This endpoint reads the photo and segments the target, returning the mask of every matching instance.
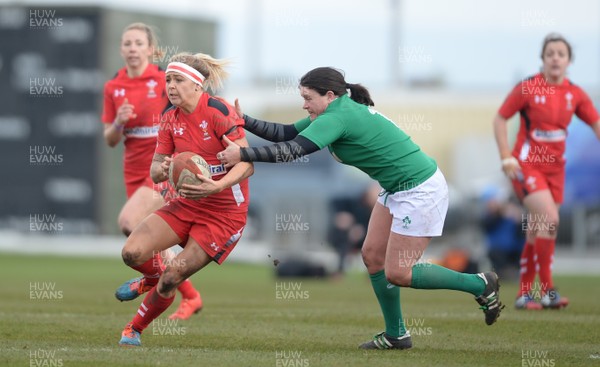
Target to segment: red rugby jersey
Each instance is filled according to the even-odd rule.
[[[579,87],[575,85],[565,78],[562,84],[548,84],[540,72],[518,84],[510,93],[499,110],[499,114],[507,120],[517,112],[520,112],[520,127],[512,155],[518,159],[521,165],[530,166],[545,172],[555,172],[564,168],[565,161],[564,157],[567,128],[574,114],[590,126],[599,120],[599,115],[587,94]]]
[[[162,118],[159,131],[156,153],[170,155],[190,151],[202,156],[211,167],[212,179],[218,182],[228,171],[216,157],[217,153],[223,150],[228,145],[221,140],[225,134],[232,142],[245,137],[245,133],[243,128],[244,120],[238,116],[234,109],[222,99],[203,93],[195,110],[190,114],[184,113],[180,108],[174,107],[165,112]],[[182,200],[186,205],[198,206],[217,211],[243,213],[247,212],[248,202],[248,178],[239,183],[218,193],[199,200],[192,200],[179,197],[173,200]]]
[[[115,119],[117,110],[123,103],[126,98],[134,107],[134,113],[138,116],[129,120],[124,127],[125,144],[124,166],[125,174],[132,174],[144,169],[149,175],[149,170],[156,145],[156,141],[161,115],[169,102],[165,90],[165,72],[156,65],[150,63],[140,77],[130,78],[127,74],[126,68],[120,69],[114,78],[106,82],[104,89],[104,104],[102,116],[102,123],[112,123]]]

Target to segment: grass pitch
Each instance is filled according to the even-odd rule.
[[[572,304],[564,311],[515,311],[512,306],[517,284],[502,284],[501,296],[507,306],[496,325],[485,326],[483,315],[472,296],[457,292],[401,289],[404,318],[413,335],[413,348],[405,351],[360,351],[356,346],[383,329],[383,321],[366,274],[352,274],[340,281],[274,278],[272,266],[253,266],[237,264],[210,265],[191,279],[201,291],[204,301],[204,310],[187,321],[169,322],[166,317],[179,305],[179,294],[169,310],[142,333],[142,348],[122,348],[117,345],[121,330],[136,312],[140,299],[125,303],[116,302],[114,291],[123,281],[137,274],[115,259],[67,258],[0,254],[0,272],[2,281],[0,303],[0,364],[4,366],[300,366],[555,366],[600,366],[600,298],[597,293],[599,277],[556,277],[561,292],[570,298]]]

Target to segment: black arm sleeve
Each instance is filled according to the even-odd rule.
[[[290,162],[302,156],[310,154],[320,149],[317,145],[310,140],[298,134],[293,140],[289,141],[279,142],[272,145],[260,147],[256,147],[240,148],[241,160],[247,162],[264,162],[279,163]]]
[[[268,122],[250,117],[244,114],[244,118],[245,124],[244,128],[254,134],[264,139],[274,142],[281,142],[294,139],[298,134],[298,132],[294,126],[278,123]]]

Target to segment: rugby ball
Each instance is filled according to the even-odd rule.
[[[172,187],[177,191],[181,189],[183,184],[199,185],[201,182],[196,175],[199,174],[208,178],[211,178],[210,165],[199,155],[193,152],[182,152],[173,157],[172,161],[169,167],[169,180]]]

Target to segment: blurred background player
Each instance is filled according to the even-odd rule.
[[[168,171],[172,155],[181,152],[190,151],[200,155],[211,165],[212,179],[198,175],[203,182],[199,185],[185,185],[179,191],[180,197],[175,198],[146,218],[136,227],[128,238],[122,252],[124,263],[143,274],[141,291],[149,291],[132,320],[124,329],[119,345],[141,346],[140,336],[143,330],[173,302],[176,288],[186,279],[213,261],[221,265],[237,243],[246,224],[248,205],[248,178],[253,172],[253,163],[242,162],[226,170],[215,156],[226,144],[221,140],[228,136],[242,146],[248,146],[242,126],[244,122],[229,105],[219,98],[212,97],[204,90],[220,88],[227,74],[223,68],[225,61],[214,59],[208,55],[183,53],[172,56],[166,71],[166,90],[170,101],[174,106],[164,113],[150,172],[153,182],[160,183],[168,179]],[[161,257],[155,254],[179,243],[185,247],[163,270]],[[127,282],[117,290],[118,297],[132,300],[141,293]]]
[[[374,104],[367,89],[361,85],[347,83],[340,71],[326,66],[309,71],[300,80],[300,93],[309,116],[291,125],[271,123],[244,116],[245,128],[258,136],[277,143],[269,146],[242,148],[231,142],[218,156],[226,166],[242,162],[288,162],[326,147],[336,160],[360,169],[380,184],[383,189],[372,211],[362,251],[363,258],[384,317],[385,331],[374,336],[373,340],[359,345],[363,349],[407,349],[412,347],[411,337],[403,321],[400,303],[400,287],[410,287],[418,289],[447,289],[458,290],[472,294],[483,310],[486,324],[491,325],[499,318],[502,305],[499,299],[499,285],[497,275],[492,272],[473,274],[460,273],[435,264],[419,262],[432,237],[441,235],[448,206],[448,188],[444,177],[434,160],[428,156],[393,122],[372,108]]]
[[[333,212],[331,224],[328,233],[328,238],[329,242],[335,250],[338,256],[338,267],[333,277],[340,277],[345,273],[346,261],[349,255],[360,251],[365,238],[370,215],[380,192],[380,187],[377,183],[373,183],[364,189],[359,197],[351,196],[342,196],[332,199],[330,206]]]
[[[481,196],[481,201],[483,206],[480,224],[486,240],[488,256],[493,268],[502,279],[515,280],[518,276],[519,262],[524,239],[524,235],[522,223],[523,217],[522,212],[522,208],[516,203],[499,187],[492,185],[485,189]]]
[[[541,55],[543,63],[542,71],[518,84],[511,92],[505,100],[493,122],[495,136],[502,163],[502,168],[507,177],[511,179],[516,194],[527,208],[527,238],[521,255],[520,286],[515,304],[517,309],[541,309],[534,297],[539,294],[543,308],[559,308],[568,306],[568,300],[560,296],[554,287],[551,270],[559,221],[559,207],[563,200],[565,166],[564,153],[568,126],[574,114],[591,127],[598,138],[600,138],[600,123],[598,114],[587,94],[566,77],[567,69],[573,57],[571,46],[561,35],[553,33],[544,38]],[[520,126],[516,142],[511,153],[507,136],[507,120],[517,112],[520,112]],[[540,289],[533,289],[537,269],[540,282]]]
[[[114,147],[124,138],[125,149],[123,163],[127,200],[119,215],[118,226],[127,237],[143,219],[155,210],[163,206],[165,202],[160,192],[170,193],[168,184],[154,186],[149,174],[152,157],[155,149],[159,123],[161,114],[168,105],[164,82],[165,74],[163,70],[150,62],[152,57],[159,54],[157,38],[152,28],[143,23],[134,23],[127,26],[122,34],[120,49],[120,53],[126,64],[104,87],[104,106],[102,116],[104,124],[104,139],[109,147]],[[190,280],[185,280],[179,288],[183,299],[177,311],[169,317],[175,319],[186,319],[202,308],[202,300],[199,292],[195,289]],[[162,253],[163,258],[168,261],[173,255],[170,249]],[[140,279],[131,286],[141,287]]]

